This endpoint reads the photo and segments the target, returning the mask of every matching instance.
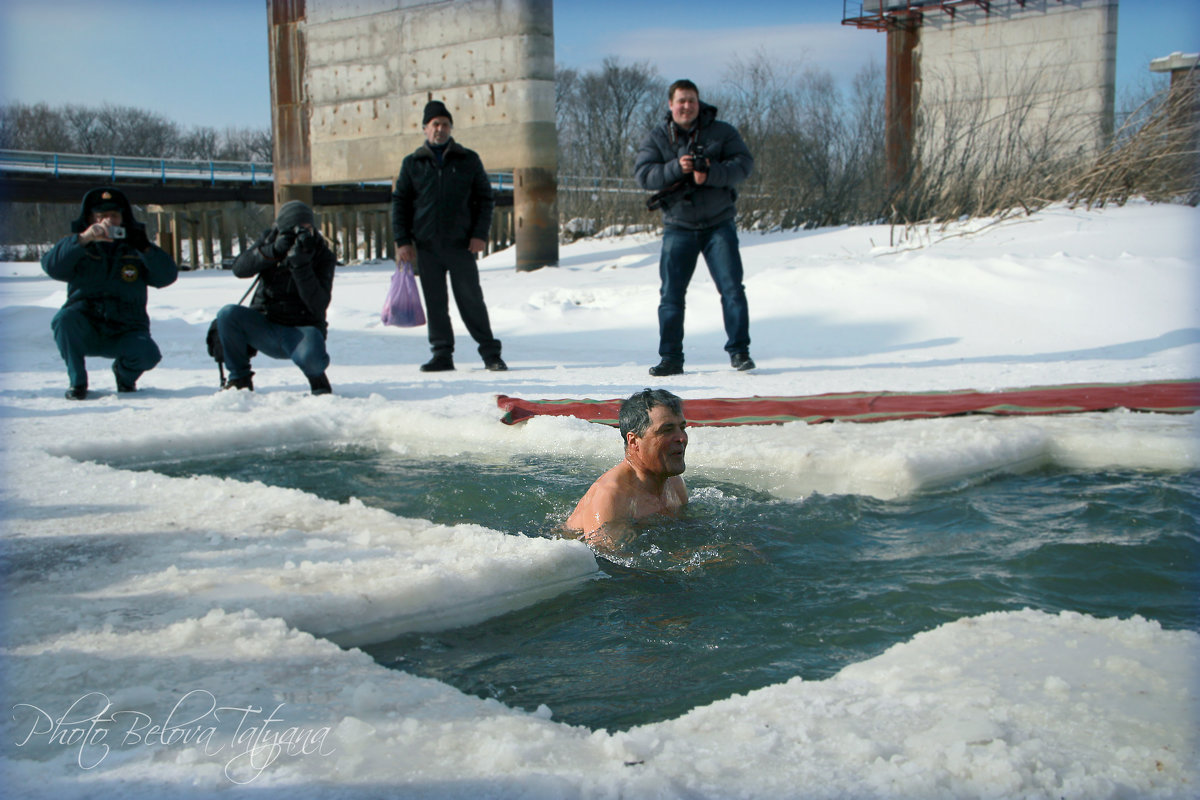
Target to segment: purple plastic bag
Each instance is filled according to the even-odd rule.
[[[426,320],[412,266],[409,262],[402,262],[399,268],[393,272],[391,283],[381,315],[383,325],[402,327],[413,327],[426,324]]]

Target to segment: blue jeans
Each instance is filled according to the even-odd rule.
[[[676,228],[665,228],[660,261],[660,302],[658,310],[660,333],[659,354],[661,358],[683,363],[683,349],[685,296],[699,256],[703,254],[709,272],[721,296],[724,324],[727,337],[725,349],[729,354],[748,353],[750,341],[748,307],[743,284],[743,272],[735,223],[731,220],[714,227],[696,231]]]
[[[85,356],[96,356],[114,359],[113,368],[120,382],[133,386],[141,374],[157,365],[161,359],[161,352],[146,329],[114,333],[107,332],[90,317],[77,307],[69,306],[61,309],[54,317],[51,324],[55,341],[67,368],[71,387],[84,387],[88,385]]]
[[[248,351],[250,346],[272,358],[292,360],[308,378],[315,378],[324,373],[330,362],[323,333],[316,326],[288,326],[271,322],[259,311],[240,305],[225,305],[217,315],[217,325],[230,381],[247,377],[251,372]]]

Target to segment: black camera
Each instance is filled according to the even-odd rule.
[[[297,226],[295,230],[295,243],[297,247],[303,250],[314,250],[316,243],[316,238],[315,234],[311,229],[301,226]]]
[[[693,170],[697,172],[706,173],[710,170],[710,160],[705,154],[705,150],[703,145],[697,142],[693,142],[689,147],[688,153],[693,157]]]

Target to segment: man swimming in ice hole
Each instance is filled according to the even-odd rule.
[[[624,459],[597,479],[579,502],[566,522],[567,529],[582,532],[582,540],[597,550],[613,552],[634,537],[632,522],[657,514],[676,515],[688,504],[687,489],[681,476],[685,469],[685,454],[688,436],[680,398],[665,390],[648,388],[634,394],[622,402],[619,413],[619,429],[624,442]]]

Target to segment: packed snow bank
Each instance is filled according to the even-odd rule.
[[[200,608],[252,609],[265,617],[279,617],[295,627],[349,645],[382,641],[411,630],[434,630],[474,623],[553,595],[596,575],[593,555],[580,543],[503,535],[475,525],[442,526],[401,518],[354,501],[340,505],[300,491],[205,477],[171,478],[151,473],[135,473],[33,453],[23,463],[21,484],[37,491],[17,493],[23,502],[10,508],[9,523],[19,532],[7,542],[9,613],[23,622],[14,639],[62,628],[140,625],[149,617],[175,620]]]
[[[196,618],[120,631],[108,627],[49,636],[9,651],[14,708],[0,725],[7,747],[6,782],[28,798],[206,797],[238,788],[322,797],[851,797],[907,798],[966,797],[1193,797],[1198,784],[1195,681],[1200,669],[1200,637],[1136,618],[1122,621],[1031,611],[994,614],[952,622],[822,682],[791,681],[694,710],[678,719],[612,734],[555,724],[548,709],[525,713],[463,695],[435,682],[380,668],[359,651],[348,652],[250,612],[213,611]]]
[[[1194,415],[1150,414],[1120,411],[1061,417],[996,418],[977,416],[885,423],[788,424],[734,428],[694,428],[690,431],[689,470],[788,499],[814,494],[861,494],[889,500],[1003,471],[1017,472],[1045,466],[1093,469],[1108,467],[1177,471],[1200,470],[1200,420]],[[52,446],[50,452],[84,460],[143,467],[162,461],[181,461],[222,454],[250,453],[272,447],[309,444],[350,444],[393,451],[415,459],[501,464],[526,456],[548,456],[587,462],[602,471],[620,455],[620,441],[615,429],[571,418],[533,418],[514,427],[496,424],[500,414],[488,397],[480,397],[468,418],[419,403],[391,403],[376,395],[330,412],[329,405],[315,400],[287,403],[226,393],[197,402],[196,423],[184,431],[96,437]],[[212,413],[236,409],[236,424]]]

